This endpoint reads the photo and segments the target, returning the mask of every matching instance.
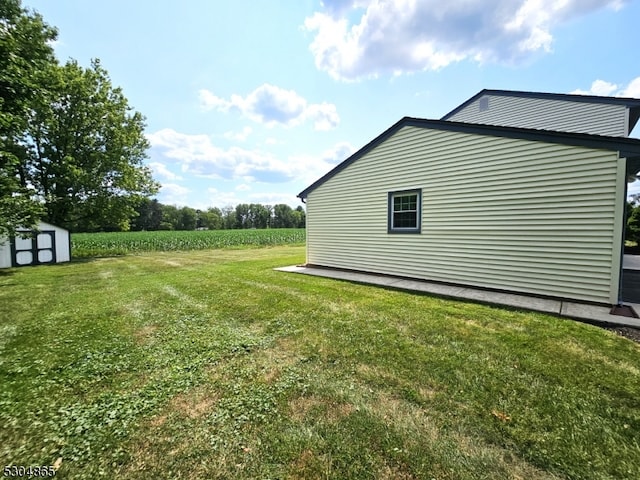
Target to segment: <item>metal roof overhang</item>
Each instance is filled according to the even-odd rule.
[[[637,107],[630,107],[629,110],[629,118],[628,133],[632,132],[637,123],[640,118],[640,106],[635,106]]]
[[[627,158],[627,178],[635,180],[635,179],[640,173],[640,155],[630,156],[632,155],[623,155],[621,151],[620,156]]]
[[[630,126],[629,131],[633,129],[631,125],[635,125],[638,119],[638,110],[640,107],[640,99],[636,98],[587,95],[577,94],[564,94],[540,92],[483,89],[442,117],[441,120],[447,120],[460,111],[478,99],[485,95],[540,99],[568,101],[582,103],[592,103],[618,105],[623,105],[637,112],[634,122],[630,117]]]

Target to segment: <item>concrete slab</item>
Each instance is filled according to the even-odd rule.
[[[556,314],[560,313],[562,302],[556,300],[546,299],[522,295],[476,289],[470,288],[466,288],[462,293],[463,298],[469,299],[486,303],[505,305],[520,308],[533,310]]]
[[[585,319],[592,321],[610,323],[618,325],[629,326],[640,328],[640,319],[618,315],[611,315],[609,307],[594,306],[571,302],[563,302],[561,314],[572,318]],[[638,311],[636,307],[634,310]]]
[[[639,255],[635,255],[625,254],[623,257],[623,269],[632,270],[640,270],[640,257]]]
[[[410,280],[401,279],[389,285],[396,289],[419,291],[424,293],[428,293],[445,296],[458,297],[464,288],[460,287],[437,284],[425,282],[417,282]]]
[[[605,306],[599,306],[556,300],[503,292],[498,292],[453,285],[448,285],[420,280],[416,280],[369,273],[345,271],[314,267],[298,266],[288,266],[273,269],[279,271],[303,274],[348,281],[426,293],[481,302],[549,313],[591,322],[608,323],[625,326],[640,328],[640,319],[610,314],[610,308]],[[626,304],[632,306],[636,312],[640,313],[640,304]]]

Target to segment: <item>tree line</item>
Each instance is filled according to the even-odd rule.
[[[73,58],[62,64],[58,62],[51,46],[57,35],[57,29],[47,24],[37,12],[23,8],[20,0],[0,0],[0,237],[13,236],[17,227],[31,227],[41,219],[76,231],[89,231],[99,229],[127,230],[140,202],[156,193],[159,187],[144,164],[149,144],[144,134],[145,117],[130,106],[121,89],[112,85],[108,74],[98,59],[93,59],[89,68],[83,68]]]
[[[206,229],[211,230],[230,229],[305,228],[306,216],[304,209],[299,205],[295,210],[286,204],[267,205],[242,203],[235,206],[227,206],[222,208],[212,207],[205,210],[199,210],[185,206],[180,208],[176,206],[163,204],[154,199],[143,199],[136,208],[136,214],[131,221],[131,229],[152,231],[157,230],[187,230]]]
[[[625,221],[625,241],[633,242],[640,245],[640,200],[636,194],[631,199],[626,202]]]

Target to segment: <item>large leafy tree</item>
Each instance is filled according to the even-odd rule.
[[[47,221],[75,230],[128,229],[137,204],[157,191],[157,186],[144,162],[149,145],[144,134],[144,117],[131,109],[121,90],[113,86],[107,73],[101,66],[98,60],[94,60],[89,68],[83,68],[74,61],[69,61],[65,65],[52,67],[49,72],[46,99],[30,115],[25,141],[29,151],[26,169],[28,180],[44,200]]]
[[[627,201],[625,211],[626,215],[625,232],[625,240],[633,242],[640,243],[640,205],[634,202]]]
[[[236,209],[230,205],[222,207],[221,211],[223,223],[223,227],[221,228],[228,229],[232,229],[236,228]]]
[[[27,180],[25,165],[29,154],[23,141],[27,127],[27,118],[34,107],[42,102],[45,92],[41,80],[46,77],[45,73],[56,63],[50,43],[56,38],[57,31],[45,23],[40,15],[28,11],[22,8],[20,0],[0,0],[0,238],[14,235],[16,228],[22,226],[29,227],[35,224],[43,212],[41,203],[37,198],[37,192]]]
[[[293,222],[292,227],[299,228],[305,228],[306,224],[306,215],[305,211],[302,206],[298,205],[292,213],[293,217]]]
[[[294,221],[293,210],[289,205],[285,204],[276,204],[273,208],[273,228],[289,228],[294,225]]]
[[[157,199],[150,199],[146,198],[139,203],[136,208],[136,214],[132,221],[132,230],[147,230],[151,231],[160,229],[160,225],[163,219],[162,210],[162,206]]]
[[[144,117],[131,109],[121,90],[113,86],[107,73],[96,59],[89,68],[83,68],[74,61],[59,65],[49,44],[56,38],[56,30],[46,24],[39,15],[22,8],[20,0],[0,0],[0,237],[13,235],[17,227],[33,225],[39,218],[76,230],[126,229],[138,203],[157,191],[157,186],[143,162],[149,145],[144,135]]]
[[[245,203],[240,204],[236,205],[235,212],[235,226],[232,228],[244,229],[251,228],[250,205]]]
[[[179,211],[179,222],[176,230],[195,230],[197,226],[198,215],[196,210],[192,208],[184,206]]]
[[[260,204],[250,204],[249,211],[250,209],[250,222],[251,228],[256,228],[261,229],[268,228],[270,223],[271,217],[271,207]]]
[[[216,207],[212,207],[206,211],[202,211],[199,216],[200,220],[200,226],[204,228],[211,230],[217,230],[223,228],[223,215],[221,210]]]

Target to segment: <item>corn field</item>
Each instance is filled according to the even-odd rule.
[[[306,236],[304,229],[255,229],[251,230],[221,230],[199,231],[158,231],[91,233],[76,233],[71,235],[72,253],[73,258],[86,257],[122,255],[156,251],[178,251],[261,246],[269,246],[291,244],[300,244],[305,242]]]

